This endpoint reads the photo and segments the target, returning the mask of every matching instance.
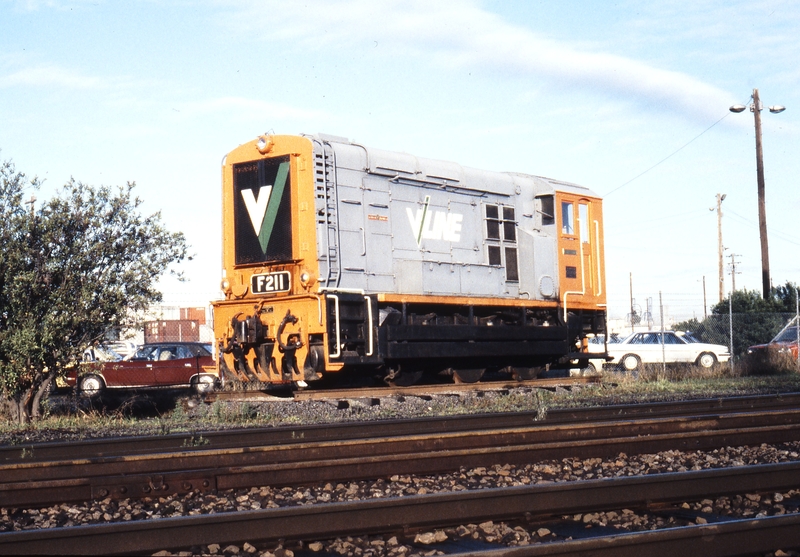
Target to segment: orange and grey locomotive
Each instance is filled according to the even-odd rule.
[[[587,335],[604,333],[606,321],[603,267],[603,228],[601,199],[585,187],[533,175],[483,171],[448,162],[370,148],[339,137],[320,134],[312,136],[263,136],[228,153],[223,166],[223,299],[214,303],[216,339],[220,353],[218,364],[223,382],[305,385],[307,381],[342,373],[380,374],[387,383],[411,384],[425,374],[445,374],[463,382],[478,381],[486,370],[505,371],[518,378],[535,378],[544,369],[577,367],[588,361]]]

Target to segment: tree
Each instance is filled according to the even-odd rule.
[[[70,365],[77,365],[84,349],[94,342],[102,340],[108,331],[132,325],[136,313],[162,299],[155,282],[172,264],[185,259],[187,250],[184,235],[165,230],[158,213],[145,217],[140,214],[141,200],[133,195],[135,184],[129,183],[124,187],[95,187],[71,180],[37,209],[25,206],[25,192],[39,190],[40,182],[18,173],[11,162],[4,162],[0,168],[0,367],[0,395],[20,424],[39,417],[40,402],[58,375],[63,374]]]
[[[785,285],[772,288],[770,297],[765,300],[760,292],[753,290],[736,290],[732,295],[712,307],[713,316],[709,318],[724,322],[724,327],[730,327],[728,313],[733,313],[733,325],[734,353],[738,355],[744,354],[749,346],[769,342],[786,324],[788,320],[795,314],[796,286],[788,281]]]

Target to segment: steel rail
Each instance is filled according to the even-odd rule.
[[[475,383],[434,383],[405,386],[364,386],[315,389],[313,385],[306,389],[291,392],[289,396],[285,396],[286,390],[275,395],[263,390],[243,391],[215,391],[207,394],[202,398],[207,404],[219,401],[240,401],[255,402],[292,400],[297,401],[324,401],[373,398],[377,397],[404,396],[459,395],[474,392],[495,392],[516,389],[549,389],[578,387],[591,384],[599,384],[603,382],[603,378],[599,376],[577,377],[549,378],[527,380],[500,380],[482,381]]]
[[[626,418],[712,414],[737,410],[778,409],[800,408],[800,393],[778,395],[763,395],[683,401],[568,409],[552,409],[544,416],[538,416],[536,412],[526,412],[482,414],[359,422],[191,432],[152,436],[106,438],[63,442],[21,443],[0,447],[0,464],[18,462],[41,462],[92,457],[129,456],[170,451],[193,451],[250,446],[265,446],[329,440],[342,441],[372,437],[387,437],[423,433],[470,431],[520,427],[535,424],[586,422]]]
[[[472,392],[493,392],[524,388],[541,389],[567,388],[602,383],[602,378],[598,376],[591,377],[555,378],[549,378],[519,381],[491,381],[472,383],[451,383],[420,385],[413,385],[405,387],[393,387],[389,386],[316,390],[303,390],[294,392],[292,397],[296,400],[337,400],[387,396],[419,396],[443,394],[462,394]]]
[[[769,412],[744,412],[673,419],[654,418],[574,424],[557,424],[475,432],[443,433],[271,446],[59,461],[44,463],[17,463],[0,465],[0,506],[27,506],[106,498],[132,498],[202,490],[229,489],[266,485],[285,485],[384,477],[395,474],[428,474],[494,464],[525,464],[549,459],[613,456],[622,452],[630,454],[656,452],[667,449],[696,450],[716,447],[781,442],[800,439],[800,410],[774,410]]]
[[[588,539],[475,552],[458,553],[458,557],[641,557],[672,557],[684,555],[701,555],[705,557],[740,557],[769,554],[775,550],[800,547],[800,515],[795,514],[786,516],[736,520],[723,523],[673,528],[651,531],[619,534]]]
[[[797,488],[800,483],[800,463],[785,463],[618,478],[555,483],[538,485],[354,501],[129,522],[0,533],[0,554],[109,554],[140,553],[205,545],[213,543],[270,542],[281,540],[322,540],[344,535],[383,533],[506,519],[550,516],[626,508],[643,508],[656,503],[681,502],[710,497],[757,492],[774,492]],[[800,514],[766,518],[638,534],[624,534],[590,540],[499,550],[498,555],[557,555],[596,554],[580,553],[590,546],[604,552],[597,555],[631,555],[638,546],[640,554],[673,556],[666,553],[650,553],[649,548],[663,539],[688,539],[704,548],[715,546],[723,537],[735,535],[747,552],[775,550],[776,543],[794,548],[800,541]],[[746,540],[739,537],[742,530],[761,533]],[[736,555],[711,551],[703,555]],[[719,547],[731,548],[727,541]],[[643,543],[649,550],[642,552]]]

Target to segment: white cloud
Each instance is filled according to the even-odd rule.
[[[68,10],[74,7],[78,7],[90,4],[99,4],[98,0],[13,0],[17,10],[30,12],[37,11],[41,9],[62,10]]]
[[[321,117],[324,113],[317,111],[300,109],[286,104],[269,102],[241,97],[222,97],[208,100],[190,102],[181,104],[179,110],[183,113],[190,115],[233,112],[247,114],[249,118],[258,115],[264,115],[274,118],[287,118],[313,120]]]
[[[0,87],[30,86],[37,87],[57,87],[71,89],[87,89],[96,88],[102,84],[102,80],[96,77],[86,76],[76,72],[54,66],[38,66],[15,71],[4,76],[0,76]]]
[[[427,57],[430,63],[446,68],[464,67],[502,73],[504,77],[533,78],[572,83],[575,87],[590,89],[624,100],[706,119],[719,114],[719,107],[738,102],[731,94],[690,75],[659,68],[618,54],[589,50],[547,38],[485,10],[478,2],[461,0],[375,2],[367,0],[347,0],[333,3],[321,0],[312,0],[304,3],[278,2],[266,6],[260,0],[242,8],[238,4],[230,6],[227,22],[239,32],[246,31],[267,41],[293,42],[320,50],[350,48],[370,49],[372,55]]]

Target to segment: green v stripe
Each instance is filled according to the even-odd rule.
[[[262,225],[258,237],[259,243],[264,254],[266,255],[267,249],[283,196],[289,171],[289,162],[282,162],[279,166]]]

